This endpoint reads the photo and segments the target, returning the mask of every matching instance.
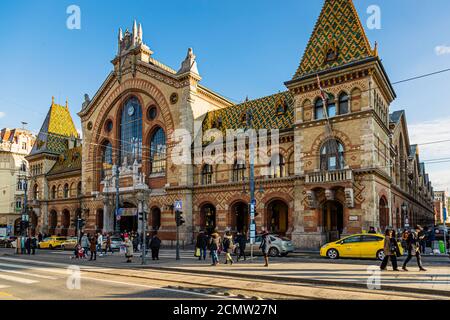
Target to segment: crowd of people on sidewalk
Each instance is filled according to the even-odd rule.
[[[26,236],[20,236],[16,238],[15,244],[16,254],[22,254],[35,255],[37,247],[38,247],[38,240],[36,236],[33,236],[30,235]]]
[[[421,253],[424,253],[425,249],[424,244],[426,235],[423,228],[419,225],[417,225],[414,230],[407,230],[403,231],[401,238],[404,244],[407,253],[407,257],[403,264],[402,269],[404,271],[408,271],[407,265],[411,260],[414,255],[415,257],[420,271],[426,271],[422,264]],[[387,229],[385,233],[384,248],[384,252],[385,256],[380,267],[382,271],[386,270],[389,260],[392,262],[393,271],[399,271],[397,262],[397,258],[402,255],[399,246],[395,230],[391,229]]]
[[[211,266],[216,266],[220,264],[220,254],[224,253],[225,257],[224,264],[233,265],[234,262],[238,263],[241,258],[245,260],[247,259],[246,252],[246,248],[248,240],[247,236],[241,232],[238,232],[234,238],[230,230],[226,230],[222,238],[216,228],[212,233],[211,233],[209,234],[203,230],[197,235],[196,242],[195,255],[200,260],[206,260],[208,252],[209,252],[211,259]],[[264,258],[265,263],[265,267],[269,267],[269,251],[271,242],[271,238],[268,231],[264,230],[261,235],[262,240],[259,248]],[[232,254],[236,256],[236,261],[233,261]]]

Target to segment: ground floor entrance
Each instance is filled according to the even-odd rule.
[[[328,242],[339,240],[343,232],[344,228],[344,221],[343,206],[340,202],[336,201],[328,201],[323,204],[322,208],[323,222],[323,230],[326,235],[327,241]]]

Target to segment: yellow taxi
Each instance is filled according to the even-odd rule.
[[[38,247],[40,249],[49,249],[51,250],[56,248],[60,248],[63,242],[64,243],[67,239],[67,237],[57,236],[53,236],[43,239],[43,241],[39,242]]]
[[[76,237],[70,237],[65,240],[65,241],[61,243],[61,249],[64,250],[74,250],[78,243],[78,238]]]
[[[345,258],[366,258],[383,260],[384,256],[384,236],[380,234],[354,234],[356,235],[349,236],[334,242],[328,243],[321,247],[320,252],[320,256],[332,259]],[[403,256],[403,249],[400,242],[399,243],[400,252]]]

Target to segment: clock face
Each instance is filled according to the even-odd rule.
[[[129,116],[133,116],[135,111],[134,106],[129,106],[128,110],[128,114]]]

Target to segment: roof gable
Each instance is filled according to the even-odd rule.
[[[352,0],[325,0],[321,13],[317,21],[313,32],[308,43],[299,67],[292,79],[295,79],[329,69],[349,64],[353,62],[376,56],[377,56],[376,49],[372,50]],[[329,52],[335,52],[328,57]]]

